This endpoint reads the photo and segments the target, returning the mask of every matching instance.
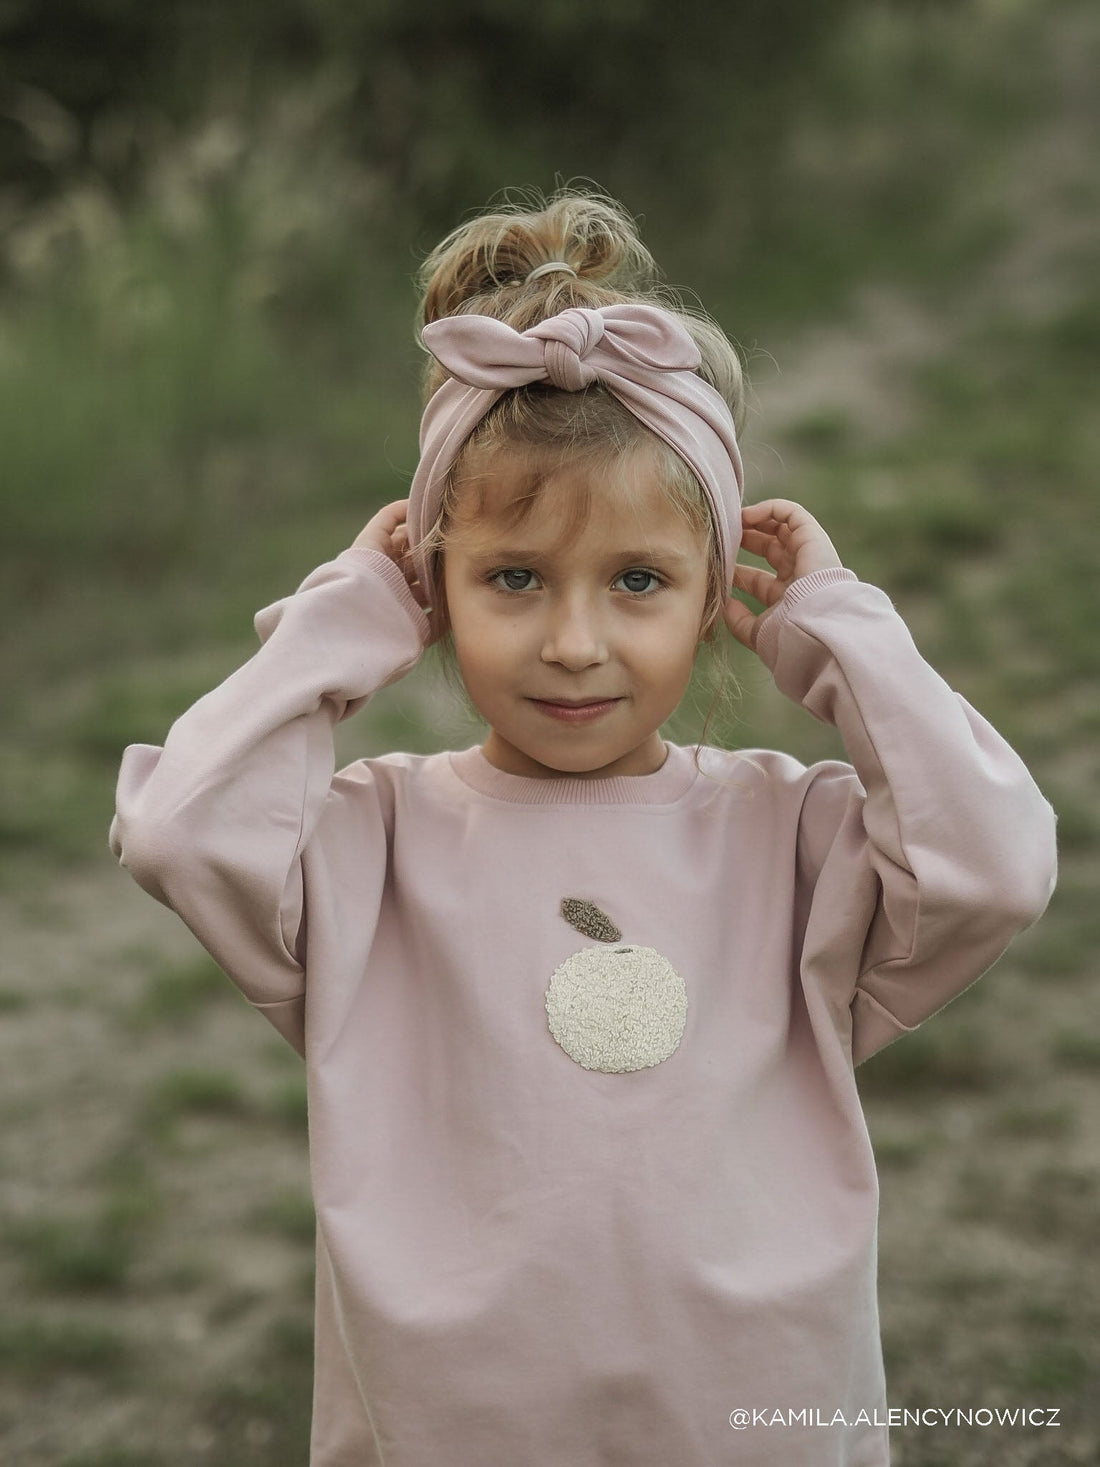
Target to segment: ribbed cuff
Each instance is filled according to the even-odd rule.
[[[417,628],[422,644],[427,645],[430,629],[428,617],[416,600],[402,572],[395,562],[383,552],[370,547],[353,545],[336,556],[337,562],[366,564],[383,579],[412,618]]]
[[[801,602],[819,590],[832,585],[859,581],[854,572],[844,567],[830,567],[812,572],[793,581],[777,604],[758,621],[753,641],[754,648],[767,666],[774,667],[778,654],[778,641],[782,626]]]

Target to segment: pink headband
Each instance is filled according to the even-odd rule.
[[[719,539],[727,589],[732,584],[735,559],[740,540],[743,473],[732,414],[723,397],[697,374],[701,352],[685,328],[671,313],[653,305],[615,305],[598,309],[570,308],[522,333],[493,318],[471,314],[446,317],[424,327],[422,341],[451,376],[431,397],[420,424],[420,460],[410,488],[407,520],[412,556],[421,585],[429,585],[430,565],[418,547],[437,519],[446,477],[463,444],[494,403],[509,390],[542,380],[565,391],[577,391],[598,381],[683,459],[700,481],[708,500]]]

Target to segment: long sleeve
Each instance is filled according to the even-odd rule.
[[[427,620],[395,564],[380,552],[354,547],[309,575],[297,592],[256,615],[261,648],[247,663],[176,721],[162,748],[133,744],[124,754],[109,844],[142,888],[177,912],[247,996],[300,1051],[302,1044],[305,981],[299,946],[304,904],[301,856],[330,794],[334,771],[333,726],[415,665],[427,639]],[[364,830],[364,840],[384,866],[386,845],[380,809],[374,831]]]
[[[777,610],[763,622],[756,646],[781,691],[839,731],[858,779],[842,774],[842,765],[821,765],[804,801],[800,863],[814,891],[806,932],[807,957],[840,991],[854,972],[855,988],[845,995],[851,1006],[853,1058],[857,1063],[943,1006],[987,970],[1017,933],[1041,916],[1053,889],[1056,866],[1054,815],[1019,758],[996,732],[924,662],[886,595],[845,572],[820,572],[793,583]]]

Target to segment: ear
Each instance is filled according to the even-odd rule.
[[[442,639],[451,629],[449,610],[446,594],[443,551],[439,550],[434,558],[432,585],[428,612],[430,631],[430,642],[434,643]]]
[[[441,597],[433,601],[427,612],[429,620],[429,646],[443,640],[451,630],[450,621],[446,604],[445,598]]]

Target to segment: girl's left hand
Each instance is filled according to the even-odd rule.
[[[742,512],[743,549],[765,559],[772,568],[772,572],[740,564],[735,567],[734,586],[764,604],[765,610],[758,614],[731,596],[725,604],[725,621],[735,638],[751,649],[763,619],[778,603],[792,582],[817,570],[842,567],[842,563],[830,539],[817,521],[797,503],[781,499],[774,499],[745,507]]]

